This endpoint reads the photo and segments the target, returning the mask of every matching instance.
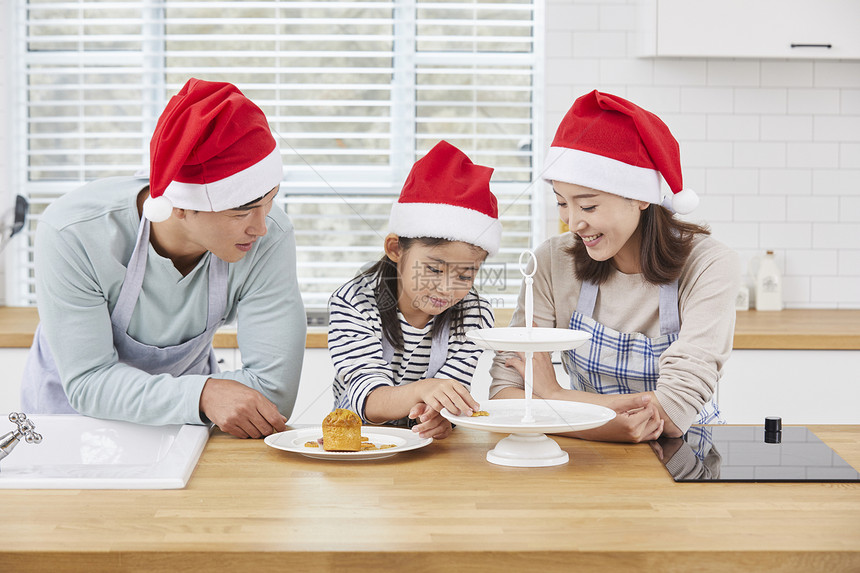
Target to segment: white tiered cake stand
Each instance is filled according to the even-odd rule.
[[[525,278],[525,327],[480,329],[470,331],[465,334],[480,347],[496,351],[516,351],[525,353],[525,399],[509,399],[491,400],[482,405],[488,416],[470,417],[456,416],[445,410],[440,413],[456,425],[492,432],[511,433],[496,444],[495,448],[487,453],[486,459],[493,464],[520,467],[544,467],[564,464],[569,461],[569,454],[562,450],[555,441],[544,434],[585,430],[604,425],[615,417],[615,412],[608,408],[590,404],[566,401],[533,399],[533,352],[565,351],[578,347],[592,336],[587,332],[557,328],[541,328],[532,326],[533,316],[533,278],[538,263],[531,251],[524,251],[520,257],[520,269]],[[523,255],[529,255],[532,269],[528,274],[523,263]]]

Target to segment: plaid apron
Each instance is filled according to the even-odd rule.
[[[607,327],[592,318],[599,286],[590,282],[583,282],[576,310],[570,319],[569,328],[589,332],[593,337],[578,348],[561,353],[563,363],[570,376],[570,389],[606,394],[625,394],[656,391],[659,374],[659,357],[678,337],[680,322],[678,303],[678,281],[660,286],[660,337],[650,338],[640,333],[622,333]],[[694,424],[724,423],[720,416],[719,408],[713,398],[705,404]]]

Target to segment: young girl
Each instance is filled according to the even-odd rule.
[[[658,117],[619,97],[594,91],[578,99],[560,124],[547,159],[543,177],[552,184],[561,219],[567,223],[571,232],[551,238],[537,249],[538,270],[534,280],[534,321],[536,325],[583,330],[593,334],[589,343],[561,355],[572,389],[560,387],[547,355],[535,356],[534,395],[547,398],[598,403],[615,409],[619,416],[603,427],[570,435],[591,439],[634,442],[681,435],[694,423],[720,422],[719,411],[713,397],[723,367],[731,352],[735,317],[734,304],[740,278],[737,254],[708,236],[707,228],[674,218],[673,212],[689,213],[699,200],[691,190],[683,189],[678,144]],[[523,397],[522,360],[509,353],[498,353],[492,368],[491,398]],[[522,294],[511,325],[523,325]],[[661,174],[673,193],[665,202],[661,196]]]
[[[336,372],[334,387],[335,406],[356,411],[365,422],[375,423],[416,421],[413,430],[423,437],[447,438],[452,425],[438,413],[445,407],[454,414],[469,415],[480,407],[469,393],[470,383],[481,350],[464,336],[467,330],[493,327],[492,307],[472,289],[483,260],[498,251],[501,233],[496,199],[488,186],[493,169],[473,164],[466,155],[443,140],[414,165],[391,212],[383,259],[340,288],[330,298],[329,348]]]

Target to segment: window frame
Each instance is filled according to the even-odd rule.
[[[8,182],[7,203],[14,200],[14,190],[36,202],[70,191],[82,185],[82,181],[32,182],[28,178],[27,123],[28,110],[27,65],[51,55],[34,56],[27,51],[25,0],[15,0],[7,5],[13,16],[7,25],[11,33],[8,39],[10,67],[13,71],[7,92],[16,112],[12,114],[10,157],[6,177]],[[416,67],[445,60],[445,55],[431,52],[415,52],[415,34],[395,34],[395,53],[392,89],[412,90],[391,98],[391,123],[409,126],[410,129],[391,129],[391,142],[393,180],[402,182],[416,158],[416,142],[419,137],[416,126],[416,93],[419,88],[414,81]],[[531,112],[531,174],[529,183],[499,182],[493,184],[494,190],[503,189],[506,197],[525,194],[530,196],[529,247],[533,248],[543,240],[546,222],[542,183],[535,179],[542,161],[544,40],[541,33],[545,0],[532,0],[532,53],[519,59],[531,62],[532,93]],[[160,95],[167,91],[166,76],[171,69],[152,64],[163,50],[165,19],[156,17],[163,3],[158,0],[141,0],[142,11],[149,13],[149,41],[144,41],[140,56],[145,74],[149,76],[145,84],[150,86],[146,103],[149,111],[142,115],[149,120],[143,131],[151,134],[156,120],[167,100]],[[32,251],[26,231],[16,236],[7,246],[4,258],[6,274],[6,304],[14,306],[35,306],[35,296],[31,294],[32,272]],[[395,0],[396,10],[415,11],[418,3],[414,0]],[[301,195],[288,189],[280,194],[279,201],[283,206],[291,200],[284,194]],[[411,26],[409,17],[396,21],[407,29]],[[400,187],[392,187],[390,200],[394,200]],[[511,294],[503,300],[504,306],[512,306]],[[288,174],[284,179],[287,186],[293,182]],[[500,196],[500,212],[505,207]],[[517,276],[508,269],[509,278]],[[395,159],[395,150],[402,154]],[[320,304],[310,304],[311,309]]]

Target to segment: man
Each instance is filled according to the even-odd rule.
[[[37,297],[41,321],[30,353],[22,387],[22,408],[29,413],[71,413],[150,424],[203,423],[210,421],[234,436],[256,438],[283,430],[295,402],[304,351],[306,321],[295,273],[295,243],[292,225],[283,210],[272,206],[283,175],[280,153],[262,111],[231,84],[191,79],[163,110],[150,144],[150,182],[128,176],[97,180],[55,201],[45,212],[37,230],[35,260]],[[236,319],[242,369],[220,374],[211,345],[217,327]]]

